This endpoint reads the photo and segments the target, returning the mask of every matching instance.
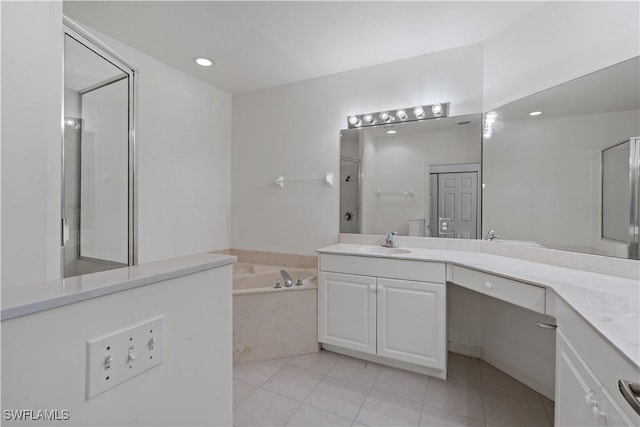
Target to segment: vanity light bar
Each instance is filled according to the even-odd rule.
[[[450,105],[450,103],[439,103],[430,105],[410,107],[355,115],[351,115],[347,119],[348,128],[357,128],[399,123],[437,118],[448,117]]]

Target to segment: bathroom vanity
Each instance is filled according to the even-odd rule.
[[[319,340],[326,346],[335,346],[353,351],[353,355],[365,354],[377,356],[375,360],[385,360],[397,362],[396,366],[408,368],[442,378],[446,378],[446,301],[445,264],[441,262],[420,262],[400,259],[396,260],[326,253],[320,255],[319,294]]]
[[[319,249],[319,340],[325,349],[446,379],[447,332],[446,313],[447,285],[456,285],[556,319],[556,325],[541,325],[552,329],[557,325],[556,348],[555,425],[606,426],[620,425],[625,426],[640,425],[640,416],[618,390],[618,380],[637,382],[640,378],[639,312],[640,288],[637,280],[606,275],[475,251],[416,248],[393,248],[386,250],[377,246],[342,243]]]

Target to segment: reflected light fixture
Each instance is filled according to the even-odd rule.
[[[538,116],[542,114],[542,111],[533,111],[529,113],[529,116]]]
[[[380,125],[406,122],[444,117],[448,117],[450,107],[450,103],[439,103],[431,105],[422,105],[382,111],[351,115],[347,117],[348,128],[366,127]]]
[[[385,111],[386,112],[381,112],[379,116],[380,120],[384,121],[385,122],[389,122],[394,119],[393,118],[389,113]]]
[[[348,118],[348,122],[351,127],[359,127],[361,124],[361,122],[358,116],[351,116]]]
[[[483,138],[485,139],[489,139],[492,137],[493,133],[493,125],[495,122],[497,118],[498,114],[494,111],[489,111],[491,112],[486,113],[484,117],[483,132]]]
[[[214,64],[213,60],[210,59],[205,57],[196,57],[195,59],[194,57],[194,62],[199,65],[205,67],[209,67],[213,65]]]
[[[389,135],[393,135],[397,133],[397,132],[393,126],[390,126],[386,131],[387,134]]]

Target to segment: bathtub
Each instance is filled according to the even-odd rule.
[[[301,269],[245,263],[233,264],[233,360],[235,364],[285,357],[318,351],[319,347],[317,336],[317,269]],[[303,286],[285,287],[280,273],[281,269],[287,270],[295,283],[298,277],[302,280]],[[282,288],[274,289],[275,280],[280,280]]]

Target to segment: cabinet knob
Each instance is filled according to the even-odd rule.
[[[607,417],[607,413],[605,412],[600,411],[598,407],[594,405],[592,409],[593,417],[598,420],[602,418],[602,419],[606,419]]]
[[[486,289],[492,289],[493,287],[493,285],[489,282],[485,282],[484,286],[485,286]]]
[[[587,395],[586,394],[584,399],[585,403],[585,406],[589,408],[592,407],[596,409],[597,409],[597,401],[594,399],[593,398],[595,394],[593,391],[590,391]]]

